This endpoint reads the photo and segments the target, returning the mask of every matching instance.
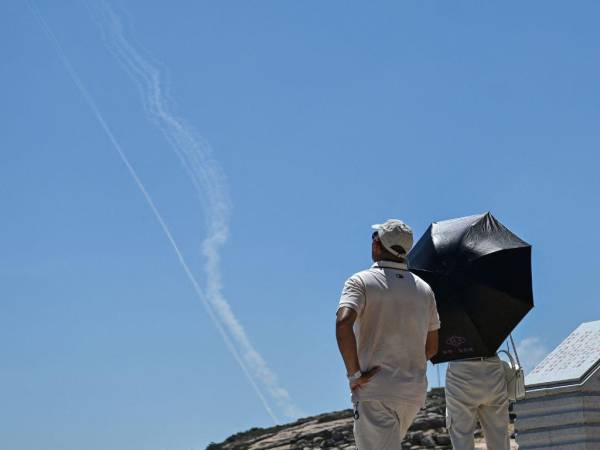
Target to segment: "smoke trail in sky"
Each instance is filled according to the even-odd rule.
[[[220,273],[218,268],[219,258],[219,247],[226,241],[229,205],[221,174],[210,158],[210,153],[208,148],[183,121],[168,113],[160,90],[150,93],[145,105],[148,113],[153,114],[161,123],[161,128],[173,146],[189,174],[197,190],[207,195],[204,199],[209,213],[209,233],[204,242],[203,251],[206,261],[205,268],[208,280],[206,292],[201,289],[199,284],[191,271],[169,229],[146,189],[90,94],[74,69],[60,43],[34,3],[30,2],[29,7],[40,23],[46,34],[53,44],[59,57],[73,81],[98,121],[147,202],[174,251],[185,273],[225,342],[226,346],[245,374],[266,410],[275,422],[279,421],[254,379],[255,377],[266,386],[270,395],[275,399],[288,415],[294,415],[298,412],[292,403],[287,392],[279,386],[275,374],[271,371],[262,357],[254,348],[221,293]],[[228,334],[215,315],[211,306],[215,307],[221,320],[228,328],[242,350],[241,357]],[[103,4],[104,12],[110,14],[113,25],[119,25],[117,18],[106,4]],[[152,74],[158,83],[160,80],[157,72]],[[155,109],[149,109],[148,105],[154,105]],[[139,87],[143,86],[138,79]]]
[[[220,258],[220,248],[227,241],[229,229],[230,202],[224,177],[218,165],[212,157],[210,147],[187,122],[173,113],[170,107],[171,101],[164,86],[159,68],[145,56],[125,34],[121,20],[108,3],[102,1],[93,9],[107,45],[109,49],[136,84],[141,95],[143,107],[150,120],[156,125],[171,145],[189,176],[203,204],[206,215],[207,236],[203,242],[204,268],[206,276],[206,296],[240,348],[242,356],[255,377],[263,384],[269,394],[283,410],[285,416],[294,417],[299,416],[299,411],[293,404],[287,391],[280,386],[275,373],[271,370],[262,356],[253,346],[243,327],[234,314],[222,291],[221,275],[219,266]]]

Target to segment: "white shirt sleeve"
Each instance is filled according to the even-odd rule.
[[[433,291],[429,291],[431,292],[430,297],[430,314],[428,331],[433,331],[438,329],[442,326],[439,317],[435,297]]]
[[[352,275],[345,283],[338,306],[338,310],[342,307],[348,307],[356,311],[358,315],[360,315],[366,303],[366,293],[364,284],[357,275]]]

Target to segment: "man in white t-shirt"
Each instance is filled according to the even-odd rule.
[[[391,219],[382,224],[372,226],[375,230],[372,237],[372,257],[374,264],[368,269],[355,274],[346,281],[338,306],[336,324],[336,335],[339,349],[347,371],[354,408],[354,433],[358,450],[400,450],[402,440],[419,409],[424,405],[427,387],[426,362],[437,353],[439,321],[434,295],[428,284],[407,270],[405,258],[413,243],[412,230],[402,221]]]

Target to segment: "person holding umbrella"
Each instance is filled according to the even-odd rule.
[[[391,219],[380,225],[373,225],[371,252],[374,263],[369,269],[356,273],[346,281],[340,299],[336,317],[336,334],[338,346],[346,368],[354,407],[354,433],[357,446],[360,450],[397,450],[418,411],[424,405],[427,389],[426,362],[437,353],[439,321],[434,294],[427,283],[407,270],[406,255],[412,246],[413,238],[411,228],[399,220]]]
[[[508,430],[509,422],[509,405],[505,375],[502,363],[498,356],[494,356],[451,361],[448,365],[445,387],[446,397],[446,414],[447,426],[454,450],[474,450],[474,432],[478,418],[486,441],[487,450],[510,450],[510,438]]]
[[[489,213],[481,214],[432,223],[408,256],[410,270],[427,281],[435,293],[443,325],[440,330],[440,349],[432,363],[449,362],[446,378],[446,405],[447,425],[454,450],[472,450],[474,446],[474,434],[477,417],[482,426],[488,450],[509,450],[508,424],[509,420],[507,387],[503,365],[496,353],[502,343],[521,320],[533,307],[533,298],[531,276],[531,246],[513,233]]]

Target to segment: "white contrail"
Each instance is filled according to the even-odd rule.
[[[150,120],[159,128],[174,150],[190,178],[205,208],[206,216],[207,236],[203,243],[203,252],[205,260],[206,286],[206,296],[226,327],[231,333],[240,348],[242,356],[254,375],[265,387],[270,395],[283,410],[284,414],[289,417],[297,417],[302,413],[293,403],[287,391],[280,386],[276,375],[253,345],[222,293],[221,278],[219,267],[220,249],[227,239],[229,230],[230,203],[224,176],[216,162],[212,159],[210,146],[202,139],[190,125],[172,112],[169,106],[172,102],[163,86],[160,70],[126,38],[120,19],[106,2],[100,2],[96,10],[99,16],[98,21],[108,47],[130,76],[140,92],[144,109]]]
[[[207,236],[203,242],[204,268],[206,275],[206,296],[216,311],[220,319],[232,335],[240,348],[242,356],[255,377],[266,389],[269,394],[283,410],[286,416],[293,417],[300,415],[300,411],[293,404],[287,391],[280,386],[276,374],[271,370],[262,356],[254,347],[244,329],[222,293],[221,276],[219,266],[221,246],[227,241],[229,230],[230,202],[224,177],[217,163],[212,159],[210,147],[186,121],[174,114],[169,106],[172,102],[164,89],[160,71],[125,35],[122,23],[108,3],[101,1],[95,10],[99,16],[97,20],[108,48],[133,80],[141,94],[143,107],[150,120],[159,128],[178,156],[190,179],[204,205],[206,214]]]
[[[192,285],[194,290],[203,303],[207,312],[223,338],[228,349],[241,368],[257,394],[262,404],[275,423],[280,422],[254,380],[244,361],[240,356],[224,328],[215,316],[210,304],[182,254],[170,230],[156,206],[150,195],[126,156],[121,146],[97,106],[93,98],[74,69],[56,36],[34,3],[29,3],[29,8],[37,18],[46,34],[53,44],[59,57],[73,81],[103,129],[136,184],[142,193],[175,253],[181,266]],[[212,289],[221,290],[217,279]],[[214,256],[209,255],[209,263],[213,264]],[[250,360],[246,354],[243,359]],[[210,249],[210,245],[204,246]]]

